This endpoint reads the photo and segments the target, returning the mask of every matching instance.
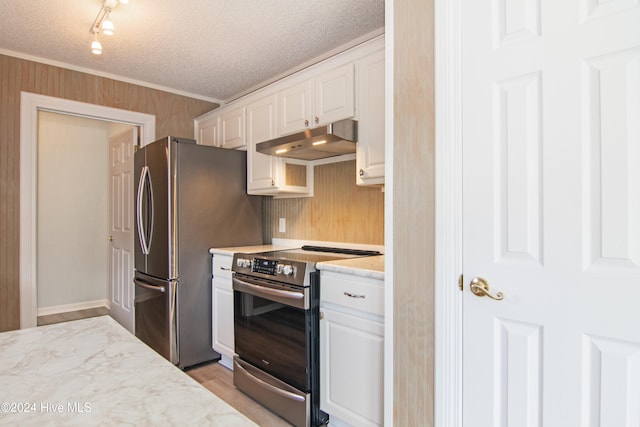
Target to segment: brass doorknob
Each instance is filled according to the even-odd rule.
[[[477,296],[482,297],[487,296],[492,299],[497,300],[501,300],[505,297],[501,292],[497,292],[494,296],[489,292],[490,288],[488,283],[485,279],[480,277],[476,277],[471,280],[470,287],[472,293]]]
[[[113,240],[113,236],[109,236],[109,239],[108,239],[111,243]]]

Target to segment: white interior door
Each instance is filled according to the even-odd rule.
[[[463,134],[463,275],[463,421],[465,426],[623,427],[640,425],[640,7],[637,0],[462,0]],[[501,301],[474,295],[469,288],[472,278],[485,278],[492,294],[503,293]]]
[[[134,262],[134,249],[133,204],[134,200],[133,189],[133,161],[134,147],[137,140],[137,128],[133,127],[110,138],[109,143],[110,151],[110,239],[111,243],[110,258],[110,279],[109,300],[111,316],[130,331],[134,333],[134,307],[133,303],[134,291],[133,284]]]

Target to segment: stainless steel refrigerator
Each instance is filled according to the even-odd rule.
[[[136,180],[135,217],[135,335],[173,363],[182,368],[219,358],[212,348],[212,316],[211,261],[208,248],[261,244],[263,240],[262,231],[262,197],[246,195],[246,152],[199,145],[189,139],[166,137],[139,149],[134,156],[134,175]]]

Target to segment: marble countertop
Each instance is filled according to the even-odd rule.
[[[108,316],[92,318],[15,331],[0,333],[0,425],[41,426],[65,425],[104,426],[120,425],[202,425],[217,426],[255,426],[254,423],[148,347]]]
[[[324,271],[330,271],[334,272],[354,275],[373,279],[384,280],[384,255],[377,256],[354,258],[322,262],[316,264],[317,269]]]

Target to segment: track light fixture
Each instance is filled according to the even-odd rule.
[[[110,12],[108,12],[105,19],[103,21],[101,26],[103,34],[111,36],[112,34],[113,36],[114,30],[115,28],[113,23],[110,19]]]
[[[91,52],[96,55],[101,55],[102,53],[102,46],[98,39],[97,38],[97,33],[94,33],[94,39],[91,44]]]
[[[104,34],[109,36],[114,35],[115,27],[110,18],[110,13],[119,3],[124,4],[128,4],[130,0],[104,0],[103,4],[94,21],[89,31],[93,33],[94,37],[91,43],[91,52],[99,56],[102,52],[102,46],[98,39],[98,33],[102,32]]]

